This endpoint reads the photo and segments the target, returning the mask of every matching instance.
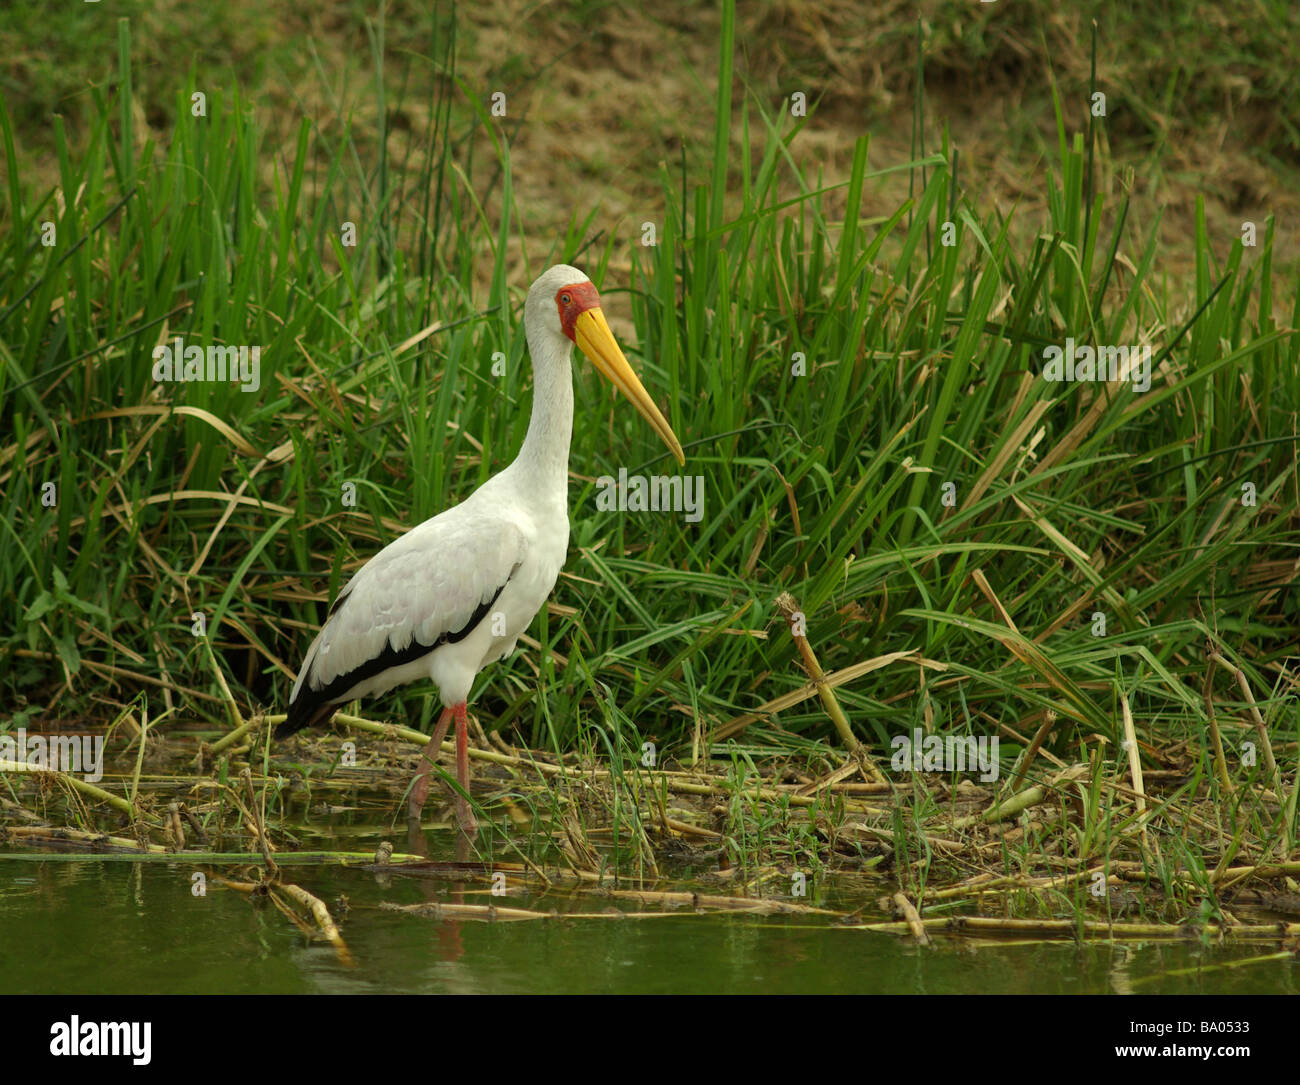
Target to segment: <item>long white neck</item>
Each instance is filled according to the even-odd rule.
[[[537,486],[539,495],[557,495],[567,503],[567,478],[573,416],[573,395],[571,365],[572,344],[566,339],[557,340],[543,329],[527,327],[527,338],[534,371],[534,391],[530,423],[518,456],[512,465],[513,473],[523,478],[527,486]]]

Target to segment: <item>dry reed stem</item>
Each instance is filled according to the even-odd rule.
[[[574,780],[595,780],[608,779],[616,775],[611,770],[554,765],[529,757],[513,756],[471,746],[468,751],[470,758],[501,766],[533,769],[545,776]],[[702,784],[689,782],[700,779],[700,773],[673,772],[662,770],[640,770],[657,786],[666,787],[670,792],[692,795],[732,795],[737,789],[721,784]],[[339,712],[332,719],[352,729],[424,746],[428,744],[428,735],[404,726],[373,721]],[[818,801],[818,797],[798,794],[806,785],[779,785],[740,790],[739,795],[763,801],[788,801],[793,806],[810,807]],[[893,791],[893,784],[886,782],[855,786],[858,792],[874,790],[880,794]],[[846,800],[846,808],[865,813],[874,812],[870,806]],[[455,745],[449,739],[442,744],[442,753],[454,755]],[[268,725],[282,721],[284,716],[269,715],[263,718]]]
[[[763,914],[789,914],[843,916],[843,912],[771,899],[724,896],[685,891],[635,890],[600,890],[602,895],[617,899],[632,900],[640,903],[672,907]]]
[[[408,905],[400,905],[384,901],[378,906],[385,911],[395,911],[435,919],[462,919],[492,922],[505,922],[557,918],[554,913],[488,904],[445,903],[429,901]]]
[[[1198,937],[1202,930],[1224,940],[1251,939],[1282,939],[1300,936],[1300,923],[1280,922],[1273,924],[1224,927],[1209,923],[1203,927],[1188,925],[1042,919],[1020,919],[961,916],[925,919],[921,921],[928,931],[960,935],[968,932],[1016,935],[1057,935],[1068,940],[1100,938],[1104,939],[1129,938],[1192,939]],[[846,929],[902,934],[911,934],[910,924],[901,921],[846,926]]]
[[[254,730],[258,722],[256,716],[249,721],[238,726],[233,730],[211,745],[202,744],[194,759],[195,763],[206,763],[208,758],[221,754],[241,740]]]
[[[969,894],[1005,893],[1026,890],[1047,890],[1064,888],[1078,882],[1093,879],[1099,873],[1105,873],[1108,866],[1111,876],[1118,876],[1124,871],[1144,872],[1143,863],[1111,860],[1105,866],[1085,867],[1067,874],[1036,877],[1020,874],[1000,876],[989,874],[982,874],[958,885],[936,890],[927,890],[926,897],[927,901],[958,899]]]
[[[113,836],[105,833],[95,833],[77,829],[45,826],[9,826],[0,828],[0,837],[32,841],[48,841],[54,843],[69,841],[135,853],[169,855],[168,849],[160,845],[142,843],[133,839]]]
[[[1021,763],[1010,783],[1008,791],[1015,792],[1027,774],[1029,768],[1043,743],[1054,727],[1058,717],[1056,712],[1050,708],[1044,711],[1044,718],[1025,751],[1021,759]]]
[[[1259,711],[1245,674],[1240,667],[1233,666],[1218,655],[1218,662],[1234,675],[1247,703],[1261,748],[1265,767],[1271,785],[1276,795],[1280,797],[1284,793],[1280,776],[1265,723]]]
[[[397,912],[428,918],[448,920],[466,920],[486,922],[542,920],[602,920],[611,921],[680,918],[682,913],[678,910],[659,912],[626,912],[614,910],[599,912],[544,912],[527,909],[475,904],[426,902],[409,905],[399,905],[386,902],[379,905],[380,910]]]
[[[700,837],[710,840],[722,841],[726,839],[724,835],[711,830],[696,826],[665,816],[662,823],[669,829],[680,834]]]
[[[309,892],[294,884],[278,884],[271,886],[271,894],[281,893],[290,898],[310,913],[324,937],[334,946],[341,963],[350,967],[354,964],[350,953],[325,903]]]
[[[133,805],[127,800],[86,781],[73,774],[58,770],[43,768],[34,768],[24,762],[18,762],[0,758],[0,772],[43,774],[51,776],[73,789],[98,801],[106,802],[132,820],[140,815]],[[149,821],[156,826],[157,822]]]
[[[1216,883],[1221,883],[1224,889],[1231,887],[1250,877],[1257,877],[1265,879],[1289,876],[1300,875],[1300,861],[1283,862],[1248,866],[1230,867],[1215,875],[1213,879]]]
[[[810,681],[805,685],[762,704],[752,711],[732,718],[718,727],[714,734],[714,742],[720,742],[743,730],[751,724],[765,719],[778,712],[791,707],[818,695],[818,686]],[[920,656],[916,649],[889,653],[856,663],[824,675],[823,683],[826,688],[835,688],[873,671],[899,661],[909,660],[932,670],[947,671],[947,664]]]
[[[782,592],[776,597],[775,607],[785,618],[802,659],[805,670],[814,683],[825,708],[845,748],[851,752],[856,750],[860,744],[832,689],[825,685],[825,675],[817,659],[805,631],[800,631],[803,616],[797,601],[790,593]]]
[[[1063,785],[1073,781],[1088,772],[1087,765],[1075,765],[1056,775],[1047,783],[1032,786],[999,803],[995,803],[980,813],[964,816],[953,820],[951,826],[955,831],[981,823],[987,824],[1012,817],[1056,794]]]
[[[232,725],[236,728],[240,727],[244,721],[234,698],[224,677],[222,670],[215,657],[209,636],[202,637],[206,649],[206,653],[212,670],[222,691],[222,701],[230,717]]]
[[[24,819],[31,823],[44,823],[46,819],[18,803],[0,795],[0,808],[7,810],[10,814]]]
[[[248,802],[246,806],[232,787],[227,789],[228,796],[240,811],[252,837],[254,845],[259,849],[271,877],[278,877],[279,869],[271,855],[272,845],[266,833],[254,790],[250,770],[246,765],[239,775],[247,793]]]
[[[174,801],[168,804],[167,823],[167,831],[177,851],[184,851],[186,840],[178,803]]]
[[[900,890],[893,895],[892,900],[894,904],[902,914],[915,940],[921,945],[926,946],[930,945],[931,941],[916,909],[905,893]]]
[[[1122,716],[1129,771],[1133,785],[1143,852],[1149,853],[1150,843],[1147,832],[1146,797],[1140,762],[1140,754],[1135,731],[1135,727],[1127,695],[1122,693],[1121,698]]]
[[[1216,648],[1212,641],[1207,643],[1207,661],[1205,678],[1202,691],[1212,742],[1215,768],[1221,784],[1228,794],[1232,794],[1235,789],[1227,768],[1221,735],[1214,708],[1213,693],[1213,681],[1216,661],[1219,657]]]

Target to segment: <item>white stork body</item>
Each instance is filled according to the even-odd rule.
[[[308,684],[318,697],[328,689],[329,706],[385,692],[409,682],[430,678],[438,687],[445,708],[466,701],[476,674],[487,664],[508,656],[554,587],[566,554],[569,528],[564,490],[524,483],[518,460],[461,503],[431,518],[389,544],[355,574],[339,596],[331,616],[311,646],[290,696],[295,705]],[[439,639],[465,631],[463,638],[438,644]],[[380,661],[386,666],[369,674]]]
[[[445,710],[425,755],[431,760],[437,753],[450,716],[456,715],[459,783],[469,791],[464,708],[476,675],[486,665],[509,655],[552,591],[566,555],[568,538],[567,475],[573,412],[571,356],[574,341],[653,424],[680,461],[682,447],[618,349],[599,308],[599,296],[580,270],[557,264],[532,285],[525,306],[525,330],[534,368],[534,401],[528,431],[517,458],[460,504],[432,517],[388,545],[357,572],[345,586],[309,650],[292,689],[287,720],[276,730],[277,738],[326,720],[337,705],[427,678],[437,684]],[[428,771],[420,775],[410,804],[417,815],[428,789]],[[458,796],[458,817],[467,828],[474,824],[468,806]]]

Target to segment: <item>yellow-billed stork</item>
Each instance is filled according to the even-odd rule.
[[[467,700],[475,677],[485,665],[508,656],[553,589],[566,556],[568,539],[567,476],[573,412],[571,357],[574,342],[653,427],[682,464],[683,448],[621,351],[603,315],[597,290],[581,271],[563,264],[550,267],[530,286],[523,320],[534,371],[534,397],[529,428],[516,459],[462,502],[424,522],[384,547],[347,582],[309,649],[292,689],[286,720],[276,730],[277,739],[328,720],[337,705],[427,678],[437,684],[443,708],[410,793],[409,813],[418,818],[429,789],[431,768],[451,718],[456,720],[457,780],[468,795]],[[457,794],[457,820],[468,833],[477,829],[468,801]]]

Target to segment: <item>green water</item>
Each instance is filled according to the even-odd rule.
[[[191,895],[192,864],[0,858],[0,993],[294,993],[301,992],[526,993],[806,993],[1296,993],[1300,988],[1300,966],[1294,958],[1225,969],[1227,963],[1276,952],[1276,944],[1217,948],[1165,943],[1130,946],[972,944],[946,939],[925,950],[892,936],[853,930],[812,918],[682,914],[664,918],[563,918],[563,912],[602,912],[611,902],[555,892],[496,901],[509,906],[561,912],[561,917],[519,923],[434,919],[382,910],[381,902],[491,903],[479,885],[460,893],[444,879],[383,876],[357,869],[293,867],[291,877],[332,906],[343,893],[351,905],[341,924],[353,961],[344,964],[332,946],[309,941],[274,907],[210,882],[206,897]]]

